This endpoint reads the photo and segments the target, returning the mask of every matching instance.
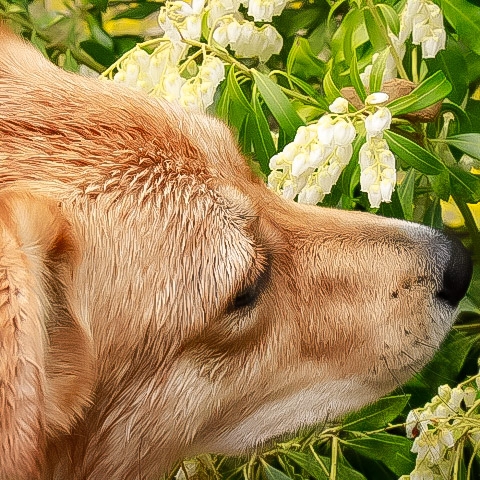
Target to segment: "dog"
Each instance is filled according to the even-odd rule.
[[[306,426],[336,418],[391,391],[426,364],[447,333],[471,278],[471,262],[460,242],[427,227],[365,213],[306,206],[280,198],[250,172],[226,125],[202,113],[184,113],[179,106],[162,103],[109,82],[68,74],[48,62],[39,52],[3,27],[0,38],[0,480],[156,479],[182,457],[208,452],[234,455]]]

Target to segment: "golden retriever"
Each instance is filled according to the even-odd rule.
[[[225,125],[203,114],[186,114],[177,106],[161,103],[104,81],[79,77],[52,66],[33,48],[5,30],[0,31],[0,480],[156,479],[181,457],[206,452],[237,454],[277,436],[354,410],[392,390],[426,363],[448,331],[471,276],[470,261],[459,242],[426,227],[367,214],[304,206],[281,199],[250,173]]]

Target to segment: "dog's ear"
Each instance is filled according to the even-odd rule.
[[[77,315],[78,310],[74,303],[73,280],[79,255],[72,229],[54,202],[45,198],[22,192],[4,191],[0,193],[0,458],[0,478],[30,479],[39,477],[47,438],[70,428],[88,401],[93,381],[92,345],[88,328]]]

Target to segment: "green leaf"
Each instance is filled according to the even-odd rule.
[[[333,57],[336,64],[346,60],[349,49],[351,51],[366,43],[369,39],[362,10],[352,8],[345,16],[339,28],[336,30],[331,42]],[[344,52],[346,48],[348,52]]]
[[[480,201],[480,178],[477,176],[463,170],[457,167],[448,167],[450,175],[450,180],[453,196],[467,203],[476,203]]]
[[[342,192],[350,198],[354,198],[354,191],[359,182],[360,176],[360,167],[358,159],[358,154],[361,147],[365,142],[365,135],[357,135],[354,141],[353,146],[353,150],[352,157],[349,163],[343,171],[339,180],[338,184],[341,186]]]
[[[391,201],[389,202],[382,202],[378,211],[378,215],[379,214],[386,217],[391,218],[405,219],[405,215],[399,198],[398,191],[394,190],[392,194]]]
[[[445,76],[443,72],[439,71],[425,80],[419,85],[409,94],[403,97],[398,98],[387,105],[393,115],[399,115],[408,113],[418,111],[442,100],[450,93],[452,86]]]
[[[434,193],[441,199],[445,201],[449,200],[451,190],[449,170],[445,169],[439,174],[437,175],[428,176],[431,187]]]
[[[390,51],[390,47],[388,47],[381,51],[373,64],[369,80],[370,92],[377,92],[381,91],[383,83],[383,78],[386,66],[386,62]]]
[[[80,47],[89,55],[95,60],[105,66],[109,66],[115,62],[116,57],[112,51],[106,48],[95,41],[91,40],[87,40],[80,43]]]
[[[354,50],[352,57],[350,67],[350,78],[353,86],[362,103],[364,102],[367,95],[366,94],[365,88],[361,80],[359,72],[358,67],[356,52]]]
[[[291,480],[291,478],[268,464],[262,459],[262,462],[267,480]]]
[[[414,193],[415,183],[415,169],[410,168],[406,174],[402,181],[397,187],[398,197],[401,204],[404,215],[404,219],[409,220],[413,220]]]
[[[412,446],[412,441],[404,437],[385,433],[377,433],[362,437],[348,440],[348,446],[361,455],[383,463],[394,473],[398,476],[410,473],[415,468],[415,458],[410,451]]]
[[[449,38],[447,50],[439,51],[434,59],[427,59],[428,70],[433,72],[442,71],[452,86],[451,92],[449,92],[448,97],[451,101],[457,104],[462,104],[468,92],[468,88],[469,84],[468,75],[469,66],[465,58],[465,54],[454,40]]]
[[[331,70],[329,70],[326,74],[323,81],[323,86],[327,100],[330,103],[334,101],[337,98],[342,96],[340,91],[335,85],[331,76]]]
[[[342,422],[342,429],[350,431],[358,431],[373,430],[384,426],[396,418],[403,410],[410,399],[410,395],[399,395],[395,396],[385,397],[379,400],[375,403],[367,406],[356,412],[347,415]]]
[[[473,158],[480,159],[480,134],[476,133],[469,133],[465,134],[461,134],[445,138],[446,143],[455,147]]]
[[[104,12],[107,10],[108,4],[108,0],[91,0],[91,4],[99,8],[100,10],[100,11]]]
[[[423,219],[422,223],[427,226],[438,229],[443,229],[442,211],[440,202],[440,198],[435,198],[430,205],[426,211]]]
[[[62,66],[64,70],[74,72],[78,72],[79,68],[79,66],[77,62],[73,56],[70,49],[67,49],[65,53],[65,60]]]
[[[280,126],[290,138],[294,137],[298,128],[305,124],[298,115],[289,100],[277,84],[272,81],[269,77],[255,70],[252,70],[253,77],[256,85],[267,106],[268,107]]]
[[[293,74],[302,79],[307,80],[313,77],[323,77],[326,70],[326,65],[314,55],[307,39],[300,37],[296,37],[294,40],[287,59],[287,72],[289,75]]]
[[[146,2],[133,7],[119,13],[113,17],[113,20],[124,18],[135,19],[142,19],[146,17],[156,11],[160,11],[160,4],[156,2]]]
[[[363,11],[365,20],[366,27],[368,32],[369,38],[374,50],[378,52],[384,50],[387,44],[385,39],[382,33],[382,28],[386,28],[378,25],[376,21],[369,8],[370,7],[365,7]],[[373,93],[379,90],[371,90]]]
[[[388,5],[383,3],[376,4],[376,8],[385,25],[396,35],[398,35],[400,28],[400,21],[399,16],[396,11],[392,7]]]
[[[87,14],[86,17],[87,22],[90,29],[91,35],[93,40],[104,48],[110,51],[114,51],[114,46],[113,39],[104,31],[102,27],[99,23],[97,19],[90,14]]]
[[[480,54],[480,8],[479,8],[466,0],[441,0],[440,2],[443,13],[448,21],[454,28],[462,41],[478,54]]]
[[[237,79],[235,69],[235,68],[231,66],[227,78],[227,87],[231,96],[233,101],[237,102],[247,112],[253,112],[252,108],[246,97],[241,89]]]
[[[33,30],[30,38],[30,42],[43,54],[46,59],[50,60],[49,56],[46,50],[46,42],[39,37],[38,36],[35,30]]]
[[[274,155],[276,150],[269,127],[267,120],[263,112],[257,96],[253,96],[252,101],[254,114],[249,117],[249,128],[251,133],[255,156],[259,163],[263,173],[267,175],[270,173],[269,164],[270,158]]]
[[[385,131],[384,135],[389,145],[392,152],[408,164],[424,174],[434,175],[440,173],[446,167],[436,157],[426,150],[410,140],[391,131]]]
[[[305,453],[297,452],[293,450],[285,450],[283,453],[300,467],[317,480],[328,480],[329,476],[318,462],[313,455],[309,453]],[[329,471],[330,463],[330,459],[327,457],[320,457],[319,455],[320,460],[324,463],[324,467]]]
[[[408,391],[412,393],[411,405],[420,405],[431,399],[434,391],[435,393],[439,385],[448,384],[452,386],[458,382],[457,377],[465,363],[473,346],[478,343],[478,332],[474,335],[467,335],[457,330],[453,329],[449,334],[439,350],[435,354],[433,358],[424,368],[420,373],[402,387],[402,391]]]

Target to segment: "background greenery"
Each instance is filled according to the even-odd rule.
[[[413,471],[416,457],[410,452],[412,441],[406,438],[404,424],[407,412],[430,401],[440,384],[455,385],[467,377],[478,373],[477,359],[480,355],[480,237],[479,232],[480,170],[461,168],[459,162],[464,152],[474,159],[480,158],[480,2],[461,0],[436,0],[444,12],[448,35],[447,48],[433,59],[421,60],[410,44],[404,63],[406,74],[422,86],[390,107],[396,118],[391,127],[396,140],[389,145],[396,155],[402,180],[393,195],[391,202],[371,211],[380,215],[407,219],[439,228],[454,229],[471,251],[476,265],[473,283],[461,306],[461,313],[455,327],[430,364],[396,392],[359,412],[350,414],[337,425],[321,426],[263,452],[241,459],[234,459],[205,455],[176,466],[170,477],[253,479],[394,479]],[[284,38],[283,51],[264,65],[252,58],[230,67],[211,110],[235,127],[243,151],[253,158],[252,166],[265,176],[269,174],[268,159],[292,140],[299,126],[322,115],[341,88],[352,87],[362,96],[355,64],[361,71],[371,60],[372,54],[386,49],[385,28],[398,29],[398,14],[405,1],[342,1],[313,0],[291,2],[285,11],[272,22]],[[163,2],[95,0],[0,0],[0,15],[17,31],[34,43],[48,58],[65,69],[91,75],[100,73],[113,64],[138,43],[161,34],[156,18]],[[359,192],[358,144],[354,157],[323,204],[346,209],[371,210],[365,193]],[[453,478],[480,478],[480,463],[474,445],[463,442],[458,448],[458,465]],[[418,111],[440,101],[441,113],[428,122]],[[454,114],[446,126],[443,112]]]

